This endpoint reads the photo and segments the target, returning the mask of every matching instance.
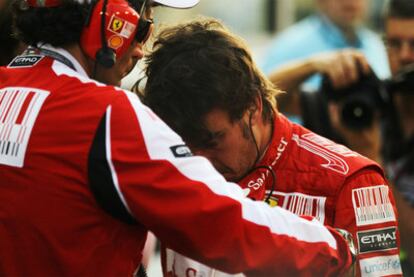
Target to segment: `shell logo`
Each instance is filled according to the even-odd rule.
[[[108,40],[108,46],[113,49],[118,49],[121,45],[122,47],[123,42],[123,38],[117,35],[115,35],[111,36]]]

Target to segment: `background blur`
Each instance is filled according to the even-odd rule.
[[[315,10],[314,0],[201,0],[197,6],[191,9],[185,10],[177,10],[158,6],[155,10],[155,19],[156,29],[161,26],[186,21],[198,16],[210,16],[220,19],[229,29],[243,38],[251,48],[255,60],[260,64],[272,38],[281,30],[289,26],[293,23],[307,16]],[[383,25],[382,14],[388,0],[370,0],[370,6],[369,13],[366,19],[367,26],[381,34],[382,34]],[[139,72],[138,68],[134,72],[124,79],[123,86],[129,89],[137,79]]]

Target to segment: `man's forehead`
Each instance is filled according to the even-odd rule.
[[[386,31],[387,35],[400,35],[404,37],[410,37],[414,36],[414,18],[388,18],[386,22]]]
[[[207,113],[203,118],[204,121],[206,126],[209,130],[212,130],[223,129],[223,127],[228,126],[231,122],[230,118],[229,113],[225,111],[222,109],[213,109],[213,110]]]

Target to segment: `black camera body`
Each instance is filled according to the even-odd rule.
[[[332,101],[336,103],[340,106],[340,117],[343,124],[350,129],[356,130],[360,130],[368,128],[373,124],[376,114],[383,114],[389,99],[385,83],[378,79],[376,75],[371,70],[371,73],[365,75],[361,73],[359,80],[344,88],[335,89],[327,76],[324,76],[322,81],[321,92],[328,102]]]
[[[336,131],[332,126],[328,109],[329,102],[337,103],[341,108],[340,121],[347,127],[356,131],[371,127],[377,115],[381,116],[381,121],[383,140],[383,156],[385,160],[394,160],[404,155],[414,148],[414,137],[408,140],[404,136],[401,126],[401,120],[394,104],[394,96],[396,93],[403,94],[410,94],[414,95],[414,64],[404,68],[392,78],[384,81],[379,80],[373,72],[367,75],[361,75],[361,78],[355,83],[347,87],[339,89],[334,89],[328,77],[324,75],[320,90],[311,92],[307,91],[301,91],[300,95],[301,107],[303,122],[305,127],[321,135],[331,139],[339,143],[346,144],[346,142]]]
[[[368,128],[372,125],[377,115],[382,116],[386,111],[389,100],[389,96],[386,83],[379,80],[373,71],[368,75],[360,74],[360,79],[354,83],[346,87],[338,89],[334,88],[328,76],[322,76],[322,83],[320,89],[312,92],[306,91],[302,91],[300,96],[302,116],[305,127],[319,134],[335,141],[346,145],[345,141],[332,127],[328,110],[328,104],[331,102],[337,103],[340,108],[340,119],[343,125],[353,130],[358,131]]]

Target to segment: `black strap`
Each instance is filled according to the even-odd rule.
[[[76,69],[73,63],[67,58],[61,54],[59,53],[48,49],[40,48],[29,47],[25,52],[25,55],[34,53],[49,57],[62,63],[66,65],[72,69],[76,71]]]

